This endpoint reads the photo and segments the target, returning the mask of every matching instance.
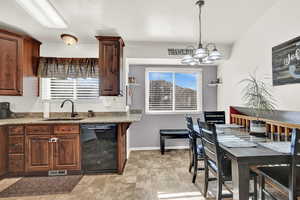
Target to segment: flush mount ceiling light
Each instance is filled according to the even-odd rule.
[[[200,0],[196,2],[196,5],[199,6],[199,25],[200,29],[199,36],[199,40],[198,47],[196,48],[192,48],[193,55],[185,55],[182,59],[181,63],[187,65],[207,64],[214,64],[215,61],[222,59],[222,55],[221,54],[218,50],[215,43],[209,43],[204,46],[203,47],[202,41],[202,37],[201,20],[202,22],[201,15],[201,10],[205,3],[203,0]]]
[[[79,41],[78,40],[75,36],[68,34],[63,34],[62,33],[61,38],[64,42],[66,45],[70,46],[75,44]]]
[[[53,5],[47,0],[16,0],[17,3],[22,7],[34,18],[42,25],[49,28],[58,28],[60,29],[67,28],[67,25],[63,18],[61,17]]]

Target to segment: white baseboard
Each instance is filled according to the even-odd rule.
[[[129,151],[140,151],[155,150],[160,150],[160,147],[132,147],[134,148],[130,148]],[[190,147],[188,146],[169,146],[165,147],[165,149],[187,149]]]

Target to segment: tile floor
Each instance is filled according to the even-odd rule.
[[[192,176],[188,171],[188,150],[172,150],[162,156],[159,151],[137,151],[131,152],[130,157],[127,163],[125,171],[123,175],[96,175],[84,176],[79,183],[70,194],[29,197],[7,198],[1,198],[0,200],[78,200],[162,200],[205,200],[201,193],[203,187],[201,185],[203,179],[201,172],[199,173],[196,184],[192,184],[191,180]],[[15,178],[0,180],[0,192],[18,179]],[[215,189],[215,184],[211,182],[209,190],[209,199],[214,199]]]

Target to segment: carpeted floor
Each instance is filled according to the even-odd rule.
[[[128,161],[123,175],[94,175],[84,176],[71,192],[67,194],[57,194],[53,195],[39,196],[0,198],[0,200],[79,200],[164,200],[205,200],[201,192],[203,191],[203,172],[198,173],[196,184],[192,184],[192,176],[188,171],[188,150],[173,150],[167,152],[162,156],[159,151],[135,151],[131,152],[130,157]],[[0,192],[20,179],[13,178],[1,180],[0,183]],[[211,182],[209,186],[209,197],[206,199],[215,199],[216,189],[216,182]]]

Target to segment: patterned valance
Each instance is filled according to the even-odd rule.
[[[38,74],[39,77],[46,78],[63,78],[61,79],[70,78],[98,78],[99,76],[98,58],[63,58],[45,57],[41,57],[39,61]]]

